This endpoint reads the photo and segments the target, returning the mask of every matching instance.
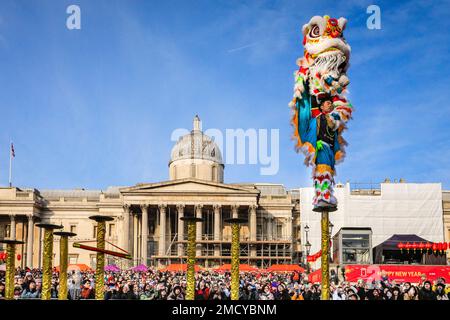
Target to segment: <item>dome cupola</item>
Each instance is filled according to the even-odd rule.
[[[213,139],[202,132],[202,124],[200,118],[196,115],[193,120],[193,129],[190,133],[179,138],[171,152],[171,158],[169,164],[169,174],[171,180],[187,178],[194,178],[216,182],[223,182],[223,171],[224,167],[222,159],[221,151]]]

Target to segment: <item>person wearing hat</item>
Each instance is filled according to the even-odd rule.
[[[419,292],[419,300],[436,300],[436,294],[432,289],[432,285],[430,281],[426,280],[423,285]]]
[[[436,299],[439,300],[450,300],[450,293],[446,293],[445,283],[438,283],[436,286],[435,295],[436,293]]]

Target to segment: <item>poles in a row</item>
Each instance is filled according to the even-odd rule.
[[[35,226],[44,229],[42,261],[42,283],[41,300],[51,300],[51,288],[53,261],[53,247],[54,235],[60,236],[60,275],[58,300],[66,300],[68,292],[67,281],[68,255],[68,238],[77,235],[71,232],[54,232],[54,230],[64,228],[60,225],[41,223]],[[103,284],[105,259],[104,257],[106,221],[114,220],[112,217],[104,216],[92,216],[90,218],[98,223],[97,228],[97,247],[100,251],[97,251],[97,259],[95,283],[96,287],[96,300],[103,300],[104,288]],[[7,250],[5,294],[5,299],[10,300],[14,299],[15,250],[17,244],[22,244],[25,242],[12,239],[1,239],[0,243],[5,243],[7,246]]]
[[[67,298],[68,238],[77,235],[74,233],[61,231],[56,233],[54,230],[64,228],[59,225],[41,223],[36,225],[44,230],[43,249],[42,291],[41,300],[51,300],[51,288],[53,257],[53,236],[56,235],[60,236],[60,286],[58,300],[66,300]],[[97,300],[104,300],[104,293],[105,237],[106,221],[112,220],[112,217],[102,216],[92,216],[91,219],[97,222],[97,257],[95,283],[95,296]],[[195,273],[196,251],[196,223],[202,221],[202,218],[190,217],[181,217],[183,221],[187,222],[188,230],[187,259],[187,279],[186,300],[194,300],[195,296]],[[240,227],[240,223],[245,223],[247,219],[232,218],[224,221],[231,224],[232,230],[231,257],[231,300],[239,300]],[[25,242],[12,239],[5,239],[0,241],[7,244],[6,281],[6,291],[5,298],[10,300],[14,298],[15,248],[16,244],[22,244]]]
[[[181,217],[180,219],[187,222],[188,239],[187,248],[187,276],[186,300],[195,300],[195,269],[196,255],[196,223],[202,221],[202,218],[190,217]],[[232,230],[231,259],[231,300],[239,300],[239,265],[240,261],[239,257],[240,253],[240,224],[246,222],[246,219],[232,218],[224,221],[231,224]]]

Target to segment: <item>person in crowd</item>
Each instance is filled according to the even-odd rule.
[[[155,300],[155,297],[156,295],[154,287],[148,283],[146,284],[145,284],[143,292],[140,295],[140,300]]]
[[[436,300],[450,300],[450,293],[446,293],[445,284],[443,283],[438,283],[436,286],[436,292],[435,290],[436,296]]]
[[[241,296],[240,300],[258,300],[258,294],[256,288],[251,284],[247,284],[246,286],[242,288],[242,298]]]
[[[287,289],[286,288],[283,284],[279,284],[275,292],[274,297],[275,300],[291,300],[291,298],[289,294]]]
[[[394,286],[392,289],[392,299],[390,300],[403,300],[403,296],[404,297],[399,287],[398,286]]]
[[[81,290],[80,286],[76,284],[75,280],[70,280],[68,288],[68,299],[71,300],[77,300],[80,298]]]
[[[402,300],[419,300],[419,296],[417,287],[410,285],[408,291],[404,293],[404,299]]]
[[[271,286],[269,284],[265,284],[262,289],[262,291],[260,295],[260,300],[274,300],[274,296],[272,292],[271,291]]]
[[[351,283],[337,279],[330,283],[330,299],[337,300],[450,300],[450,288],[443,278],[433,279],[434,285],[424,276],[419,279],[413,285],[408,282],[401,282],[389,279],[382,272],[380,280],[374,281],[361,279],[356,283]],[[150,268],[144,272],[134,272],[130,270],[125,270],[118,272],[106,272],[104,280],[104,299],[109,300],[121,299],[162,300],[184,300],[187,286],[185,272],[169,272]],[[321,300],[321,287],[319,283],[310,283],[307,276],[302,273],[282,273],[261,271],[256,273],[248,272],[241,272],[239,280],[239,299],[245,301],[254,300]],[[195,298],[201,300],[230,300],[231,276],[230,272],[222,273],[211,271],[202,271],[195,274]],[[14,280],[14,299],[40,299],[42,292],[42,269],[25,269],[17,268]],[[72,272],[68,273],[68,300],[95,299],[95,290],[93,286],[95,275],[94,271]],[[60,287],[59,273],[54,270],[51,285],[51,292],[52,298],[56,298]],[[5,272],[0,270],[0,299],[4,299],[5,291]]]
[[[436,300],[436,294],[433,290],[432,292],[432,286],[430,281],[426,280],[423,284],[423,286],[419,291],[419,300]]]
[[[21,295],[21,299],[39,299],[41,296],[40,290],[39,292],[36,287],[36,283],[34,280],[30,280],[28,283],[26,288],[22,291]]]
[[[180,286],[174,286],[172,291],[167,298],[167,300],[184,300],[184,296],[182,292],[182,290]]]
[[[83,287],[81,290],[80,295],[80,299],[94,299],[94,291],[92,287],[91,288],[91,284],[90,280],[86,280],[84,283]]]
[[[0,300],[4,299],[5,293],[5,285],[4,283],[0,281]]]
[[[195,292],[195,300],[208,300],[209,294],[210,289],[206,286],[205,281],[201,280],[198,284],[197,288]]]

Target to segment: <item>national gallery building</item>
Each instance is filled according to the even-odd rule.
[[[202,132],[200,119],[195,116],[192,131],[179,139],[172,149],[169,165],[169,181],[142,183],[126,187],[110,187],[103,190],[39,190],[32,188],[0,187],[0,238],[14,238],[26,242],[17,248],[16,266],[40,267],[42,263],[42,243],[43,231],[35,225],[42,222],[64,225],[64,230],[73,232],[78,235],[69,239],[69,263],[95,266],[96,253],[72,247],[71,242],[82,242],[95,247],[96,223],[88,218],[93,215],[111,215],[115,220],[107,222],[106,237],[108,250],[118,251],[118,247],[129,252],[134,258],[130,261],[107,256],[107,263],[113,263],[123,267],[142,264],[157,266],[186,262],[187,226],[179,217],[192,216],[202,218],[202,222],[197,224],[197,258],[200,265],[210,267],[230,262],[231,246],[231,227],[225,220],[232,217],[244,218],[249,221],[241,226],[241,263],[265,267],[275,264],[303,263],[305,254],[305,225],[314,228],[316,219],[309,207],[311,188],[287,190],[282,184],[256,183],[224,183],[224,166],[220,150],[213,140]],[[377,212],[387,212],[383,204],[387,204],[395,217],[397,204],[403,217],[411,207],[411,216],[421,212],[420,218],[432,221],[428,224],[414,223],[412,227],[400,229],[434,241],[450,241],[450,192],[441,190],[440,184],[389,183],[385,182],[380,189],[371,191],[351,189],[348,184],[335,187],[340,206],[339,227],[373,227],[373,247],[396,231],[385,228],[379,219],[384,219]],[[54,236],[54,264],[59,266],[59,237]],[[345,219],[348,211],[349,217],[356,212],[371,212],[361,219]],[[421,207],[414,208],[407,203],[416,203],[421,196],[426,197]],[[313,248],[318,237],[319,230],[313,230],[310,235]],[[393,223],[411,225],[407,219],[400,218]],[[395,197],[397,187],[400,196],[397,203]],[[371,221],[371,217],[377,217],[377,221]]]

